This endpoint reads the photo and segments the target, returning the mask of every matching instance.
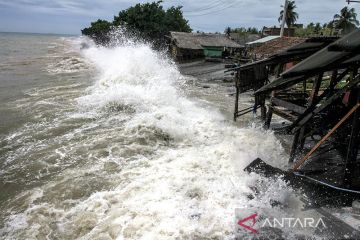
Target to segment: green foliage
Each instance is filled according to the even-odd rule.
[[[320,23],[315,23],[317,24],[313,27],[315,28],[313,29],[315,34],[319,34],[322,29],[322,27]]]
[[[311,22],[304,28],[297,28],[295,32],[295,35],[299,37],[303,37],[322,36],[331,36],[333,33],[332,29],[330,28],[328,24],[315,23]]]
[[[297,21],[298,17],[299,17],[297,12],[295,12],[296,7],[297,8],[295,4],[295,1],[289,1],[288,3],[286,15],[285,20],[286,24],[288,27],[289,28]],[[281,10],[279,19],[277,20],[280,22],[281,22],[283,17],[284,11],[285,10]]]
[[[173,31],[186,32],[191,32],[192,30],[189,25],[188,21],[183,17],[182,8],[181,6],[176,6],[178,7],[171,7],[166,11],[165,20],[166,29],[164,30],[167,32]]]
[[[336,14],[334,15],[334,19],[332,22],[335,29],[340,29],[345,33],[351,32],[353,30],[359,25],[359,21],[357,19],[357,15],[354,8],[349,9],[348,7],[343,7],[345,8],[341,9],[340,14]]]
[[[257,28],[253,27],[254,28],[249,27],[247,30],[248,33],[251,34],[258,34],[259,32],[259,30]]]
[[[98,44],[106,44],[109,40],[108,34],[111,29],[112,25],[111,23],[105,20],[101,20],[99,19],[96,21],[91,23],[91,26],[82,30],[81,29],[82,34],[90,37]]]
[[[171,7],[165,11],[161,5],[162,1],[147,3],[141,4],[137,4],[125,10],[120,11],[118,15],[114,17],[113,23],[101,20],[91,24],[91,27],[83,29],[82,33],[95,39],[105,40],[102,42],[106,42],[107,34],[110,30],[112,26],[117,27],[123,27],[128,31],[135,33],[146,40],[149,40],[158,43],[164,42],[165,37],[170,31],[191,32],[192,30],[189,25],[187,20],[183,17],[182,8],[181,6],[175,7]]]
[[[224,32],[225,32],[225,34],[236,33],[242,36],[248,35],[251,34],[258,34],[259,32],[259,30],[258,29],[254,27],[252,28],[253,27],[245,28],[243,27],[231,29],[230,27],[227,27]]]
[[[227,27],[224,32],[226,35],[227,36],[229,37],[231,33],[232,29],[229,27]]]
[[[176,7],[171,7],[165,11],[161,5],[161,1],[149,3],[142,4],[138,4],[125,10],[119,12],[118,16],[115,16],[113,22],[114,26],[122,26],[131,31],[133,31],[139,34],[144,38],[148,40],[155,41],[163,41],[165,36],[171,31],[191,32],[191,29],[189,25],[187,20],[183,16],[182,11],[180,6]]]

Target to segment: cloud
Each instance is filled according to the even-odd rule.
[[[87,26],[90,22],[100,18],[111,20],[120,10],[125,9],[137,3],[143,3],[148,1],[124,0],[11,0],[0,0],[0,31],[3,30],[14,28],[18,31],[29,31],[29,29],[21,26],[21,22],[27,26],[31,23],[34,32],[46,30],[48,32],[56,31],[54,32],[65,31],[71,33],[79,33],[81,28]],[[279,24],[277,20],[284,0],[211,0],[207,1],[197,0],[164,0],[163,4],[165,8],[172,6],[183,6],[184,15],[189,21],[194,30],[213,31],[223,31],[227,26],[234,27],[242,26],[247,27],[254,26],[260,28],[263,26],[271,26]],[[323,23],[331,21],[334,14],[339,12],[342,7],[347,6],[344,0],[296,0],[297,10],[300,16],[298,22],[306,24],[313,22],[319,22]],[[353,3],[349,7],[355,7],[358,13],[360,9],[360,4]],[[11,24],[15,22],[18,24]]]
[[[89,10],[97,9],[102,7],[101,1],[94,1],[90,4],[86,3],[86,1],[61,0],[48,0],[50,1],[42,0],[14,0],[10,2],[6,0],[0,0],[0,8],[6,8],[16,10],[23,10],[29,12],[41,13],[54,14],[74,14],[87,15],[91,15],[91,12]]]

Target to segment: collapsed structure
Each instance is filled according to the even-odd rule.
[[[360,96],[359,87],[360,77],[358,71],[360,64],[360,30],[357,30],[340,39],[329,37],[320,37],[307,39],[281,52],[255,62],[232,69],[236,72],[236,95],[234,120],[241,116],[258,108],[262,109],[262,117],[266,128],[270,128],[273,113],[287,120],[287,124],[277,131],[286,134],[293,134],[293,139],[289,162],[294,163],[293,170],[310,176],[316,180],[323,181],[334,186],[350,189],[360,189],[360,168],[358,158],[360,123]],[[255,105],[251,108],[239,110],[239,97],[242,92],[255,90]]]

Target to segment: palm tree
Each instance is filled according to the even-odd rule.
[[[289,28],[295,23],[299,16],[297,12],[295,12],[296,7],[295,2],[296,1],[289,1],[288,3],[286,15],[285,21],[288,28]],[[279,17],[278,21],[281,22],[283,17],[284,11],[283,9],[280,13],[280,17]]]
[[[340,14],[335,14],[334,17],[333,23],[335,28],[338,29],[343,29],[341,30],[345,33],[347,33],[351,31],[356,28],[359,24],[359,22],[357,19],[357,15],[354,8],[349,9],[347,6],[342,9],[341,8]]]
[[[232,31],[233,30],[229,27],[227,27],[224,32],[227,37],[230,37],[230,35]]]

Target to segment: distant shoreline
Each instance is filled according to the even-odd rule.
[[[39,33],[23,32],[12,32],[4,31],[0,31],[0,34],[11,34],[32,35],[40,35],[57,36],[67,36],[74,37],[81,36],[81,34],[68,34],[52,33]]]

